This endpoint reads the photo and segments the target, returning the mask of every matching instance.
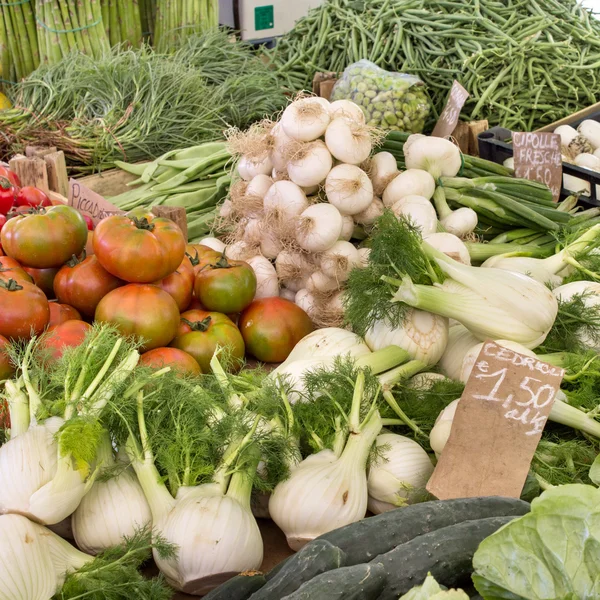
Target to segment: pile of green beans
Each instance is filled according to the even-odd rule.
[[[432,116],[436,119],[445,104],[453,79],[458,79],[471,95],[461,112],[464,120],[487,118],[491,125],[500,125],[515,130],[530,131],[555,121],[600,100],[600,22],[574,0],[326,0],[320,7],[313,10],[279,41],[271,56],[278,71],[288,77],[289,84],[296,89],[309,88],[314,73],[320,71],[342,72],[345,67],[361,59],[368,59],[386,70],[417,75],[427,84],[434,108]]]
[[[135,189],[107,199],[120,209],[128,211],[139,207],[174,206],[186,208],[188,222],[188,240],[192,242],[200,239],[209,233],[216,215],[216,205],[226,196],[231,182],[230,167],[232,156],[227,150],[225,142],[210,142],[185,149],[170,151],[150,162],[130,164],[119,161],[114,162],[116,167],[139,177],[127,185]]]

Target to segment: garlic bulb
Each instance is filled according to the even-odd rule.
[[[430,366],[436,364],[444,352],[448,339],[448,321],[444,318],[425,311],[411,309],[413,310],[408,311],[402,324],[398,327],[392,327],[387,321],[378,321],[366,332],[365,341],[372,351],[380,350],[391,345],[395,345],[407,351],[412,359],[423,361]]]
[[[382,454],[376,464],[372,465],[369,471],[368,482],[369,502],[368,507],[371,512],[377,514],[391,510],[397,507],[421,501],[426,497],[425,487],[434,469],[432,462],[425,450],[416,442],[406,437],[390,433],[384,433],[377,437],[376,446]]]
[[[73,531],[78,547],[87,553],[95,555],[113,546],[120,544],[125,536],[130,537],[134,535],[136,531],[151,523],[152,518],[149,505],[146,499],[134,473],[129,469],[106,481],[95,482],[90,490],[84,497],[72,517]]]

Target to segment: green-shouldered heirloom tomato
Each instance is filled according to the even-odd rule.
[[[86,224],[81,214],[72,207],[64,205],[48,207],[32,208],[26,213],[18,214],[7,221],[0,234],[1,243],[7,256],[14,258],[26,266],[37,268],[61,267],[72,255],[79,255],[85,247],[88,232]]]
[[[270,363],[277,363],[285,361],[296,344],[304,337],[314,330],[314,326],[311,320],[305,312],[292,302],[278,297],[272,297],[253,301],[241,314],[238,325],[246,346],[247,352],[260,361]]]
[[[58,360],[67,348],[79,346],[83,342],[91,327],[88,323],[78,320],[69,320],[59,324],[55,325],[49,328],[47,332],[41,337],[41,349],[45,350],[50,360]]]
[[[54,287],[54,280],[59,270],[60,269],[55,267],[43,269],[37,269],[32,267],[22,266],[23,270],[32,277],[34,283],[44,292],[48,299],[52,299],[55,298]]]
[[[8,345],[9,341],[6,337],[0,335],[0,381],[5,380],[11,378],[15,371],[14,365],[12,363],[6,351],[5,347]],[[2,412],[2,408],[0,405],[0,413]]]
[[[176,348],[164,347],[160,347],[149,351],[141,355],[139,365],[160,369],[167,366],[184,375],[200,375],[202,372],[200,366],[190,354]]]
[[[111,291],[100,301],[96,309],[95,316],[95,321],[111,323],[116,326],[123,335],[133,335],[144,339],[143,350],[149,350],[159,347],[168,345],[176,335],[179,324],[179,312],[176,302],[168,293],[153,285],[139,284],[129,284]]]
[[[151,220],[123,215],[112,215],[100,221],[94,231],[93,246],[95,255],[104,268],[116,277],[132,283],[150,283],[164,278],[176,271],[184,258],[185,248],[185,239],[180,229],[173,221],[163,218],[155,218]]]
[[[10,279],[14,279],[19,284],[24,281],[28,283],[34,283],[33,279],[23,268],[18,261],[6,256],[2,256],[0,259],[0,279],[7,281]]]
[[[197,310],[182,312],[181,321],[177,332],[177,336],[173,341],[171,346],[187,352],[198,362],[203,373],[210,373],[210,362],[217,347],[224,348],[231,361],[230,367],[236,370],[241,367],[245,352],[243,339],[237,327],[226,315],[220,313]]]
[[[171,295],[177,304],[180,311],[186,310],[192,300],[194,280],[194,273],[190,262],[187,256],[184,256],[183,260],[175,272],[170,274],[165,278],[153,283]]]
[[[50,311],[47,298],[41,290],[32,283],[24,281],[19,284],[13,279],[4,280],[0,278],[0,335],[10,339],[29,339],[32,334],[36,335],[41,333],[47,325],[50,317]]]
[[[57,274],[54,281],[54,291],[59,302],[72,306],[85,316],[93,319],[98,304],[102,298],[115,289],[125,284],[123,281],[112,275],[101,266],[96,257],[92,256],[83,259],[73,258],[62,267]]]
[[[194,289],[195,296],[205,306],[207,310],[225,313],[233,313],[240,312],[249,305],[255,296],[257,281],[253,270],[246,262],[230,260],[223,254],[217,259],[206,263],[196,274]]]
[[[51,327],[72,320],[82,320],[81,315],[76,309],[71,306],[57,302],[49,302],[50,313],[50,317],[48,325]]]

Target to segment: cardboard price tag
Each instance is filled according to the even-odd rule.
[[[467,91],[458,81],[454,80],[447,102],[437,122],[431,135],[436,137],[440,137],[444,138],[450,136],[455,129],[457,125],[461,111],[467,99],[470,95]]]
[[[514,157],[515,176],[544,183],[552,190],[554,201],[558,202],[562,185],[562,170],[561,139],[558,134],[547,132],[514,132],[512,138]]]
[[[564,370],[541,361],[515,352],[490,341],[486,341],[477,359],[457,407],[449,438],[433,474],[427,485],[427,490],[440,499],[488,496],[520,497],[531,462],[564,374]]]
[[[125,214],[125,212],[119,209],[106,200],[100,195],[86,187],[84,184],[74,179],[70,179],[69,184],[69,189],[68,204],[91,218],[95,226],[105,217],[115,214]]]

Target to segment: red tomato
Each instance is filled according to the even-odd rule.
[[[112,323],[120,330],[123,335],[134,335],[144,339],[143,349],[148,350],[167,345],[172,341],[176,334],[179,323],[179,311],[175,302],[169,294],[156,286],[140,284],[129,284],[114,290],[105,296],[99,303],[96,309],[95,316],[96,321]]]
[[[87,215],[82,215],[84,219],[86,222],[88,231],[93,231],[94,229],[94,225],[93,221],[91,217]]]
[[[141,365],[159,369],[168,366],[183,375],[200,375],[202,372],[199,365],[191,355],[183,351],[176,348],[160,347],[149,351],[141,355],[139,363]]]
[[[85,252],[87,257],[88,256],[89,257],[94,255],[93,242],[94,235],[94,231],[88,231],[88,239],[86,243]]]
[[[40,289],[33,284],[24,281],[19,284],[13,279],[6,281],[0,279],[0,334],[10,339],[29,339],[32,334],[36,335],[42,332],[49,322],[50,311],[46,297]]]
[[[41,343],[41,348],[47,351],[50,359],[58,360],[67,348],[79,346],[84,340],[87,334],[92,328],[89,324],[79,320],[69,320],[60,324],[52,326],[42,338]]]
[[[41,206],[47,207],[53,205],[47,195],[41,190],[32,186],[25,186],[20,189],[17,195],[16,200],[17,206],[36,207]]]
[[[278,363],[286,360],[291,351],[300,340],[314,330],[314,326],[311,320],[305,312],[292,302],[278,297],[272,297],[253,301],[240,315],[239,326],[242,335],[248,352],[260,361],[270,363]]]
[[[189,259],[185,256],[181,264],[175,272],[163,279],[153,283],[171,295],[176,302],[180,311],[186,310],[192,300],[194,280],[194,273]]]
[[[4,225],[7,221],[7,217],[5,215],[1,214],[0,215],[0,233]],[[0,249],[1,251],[1,247]]]
[[[11,378],[15,371],[14,366],[10,360],[8,355],[5,349],[9,342],[6,338],[0,335],[0,381],[5,380]],[[0,416],[0,428],[2,427],[1,421],[2,417]],[[2,407],[0,405],[0,415],[1,415],[2,411]]]
[[[27,283],[34,283],[33,279],[23,268],[19,263],[19,262],[9,257],[4,256],[0,258],[0,279],[6,282],[11,278],[20,284],[24,281]]]
[[[72,320],[81,320],[81,315],[76,309],[66,304],[62,304],[57,302],[49,302],[50,314],[49,326],[51,327]]]
[[[63,205],[48,208],[30,209],[33,213],[16,215],[5,224],[0,234],[1,243],[6,254],[31,267],[40,268],[59,267],[72,257],[80,254],[85,246],[87,238],[87,229],[84,219],[78,211],[71,207]]]
[[[247,263],[240,261],[230,261],[223,254],[219,259],[208,262],[197,272],[194,287],[194,294],[208,310],[226,313],[235,313],[241,311],[252,302],[255,294],[257,281],[253,270]]]
[[[86,317],[93,318],[98,304],[104,296],[125,283],[107,272],[100,264],[96,258],[92,256],[83,260],[73,259],[63,266],[58,272],[54,281],[54,291],[59,302],[72,306]]]
[[[241,365],[245,352],[243,339],[237,327],[226,315],[220,313],[192,310],[182,314],[177,336],[171,345],[188,353],[195,358],[204,373],[210,372],[210,362],[217,347],[226,348],[232,361],[232,367],[237,370]]]
[[[60,268],[54,268],[38,269],[26,266],[22,266],[23,270],[29,274],[35,284],[44,292],[48,299],[53,299],[55,296],[53,287],[55,278]]]
[[[187,311],[194,310],[199,310],[206,311],[205,307],[201,304],[197,298],[193,297],[190,303],[186,309]]]
[[[129,282],[142,283],[150,283],[164,278],[176,271],[184,258],[185,242],[182,232],[173,221],[163,218],[146,219],[142,218],[114,215],[101,220],[94,231],[93,247],[95,255],[104,268],[115,276]]]
[[[15,203],[18,192],[18,188],[14,186],[8,178],[0,176],[0,214],[6,215],[13,207]]]
[[[3,166],[0,166],[0,177],[8,178],[13,185],[17,187],[21,187],[21,183],[19,178],[17,174],[13,171]]]

